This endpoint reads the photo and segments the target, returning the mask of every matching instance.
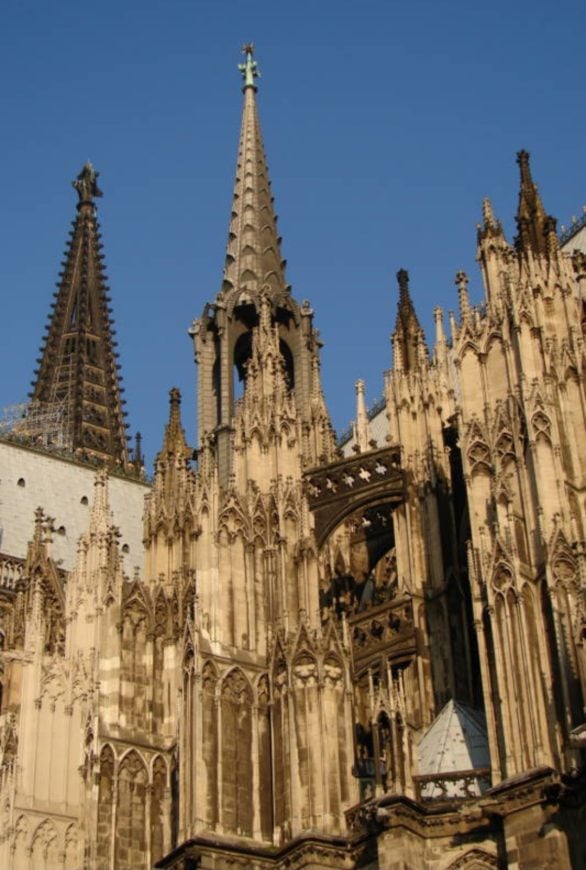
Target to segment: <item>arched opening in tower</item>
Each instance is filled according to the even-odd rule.
[[[399,583],[392,512],[394,506],[389,502],[358,509],[337,526],[327,539],[323,552],[324,562],[320,593],[320,601],[324,618],[330,610],[338,617],[342,615],[351,616],[392,600],[399,593]]]
[[[242,333],[237,340],[234,348],[233,363],[233,391],[234,401],[237,402],[241,399],[244,393],[248,365],[252,354],[252,331],[249,330]]]

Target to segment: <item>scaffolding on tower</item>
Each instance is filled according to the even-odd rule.
[[[43,449],[67,452],[72,449],[71,432],[69,424],[69,403],[66,399],[53,402],[40,402],[36,401],[6,406],[0,410],[0,437]]]

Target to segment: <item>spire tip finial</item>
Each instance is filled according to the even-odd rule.
[[[399,287],[400,295],[400,301],[406,301],[409,297],[409,274],[407,270],[403,268],[398,270],[396,275]]]
[[[71,184],[76,189],[79,198],[78,207],[86,203],[93,204],[94,199],[103,195],[97,184],[97,180],[100,173],[96,172],[91,162],[88,160],[85,164],[75,180]]]
[[[244,82],[243,89],[251,88],[256,91],[255,79],[260,77],[257,62],[254,57],[255,48],[253,43],[245,43],[242,47],[241,51],[245,56],[245,63],[239,64],[238,68],[241,73]]]
[[[527,150],[523,149],[518,151],[516,156],[518,165],[520,170],[521,182],[522,186],[529,186],[533,185],[530,162],[530,154]]]

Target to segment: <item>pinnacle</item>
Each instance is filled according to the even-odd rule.
[[[165,431],[164,439],[161,454],[177,454],[182,455],[186,459],[189,455],[189,450],[181,420],[181,395],[180,391],[177,387],[173,387],[169,392],[169,419]]]
[[[406,371],[418,368],[420,351],[425,348],[425,340],[409,291],[409,275],[405,269],[400,269],[397,273],[399,292],[398,310],[395,331],[393,335],[393,341],[395,349],[395,356],[398,366]]]
[[[409,290],[409,275],[408,271],[404,269],[400,269],[397,273],[397,278],[399,289],[398,317],[406,328],[414,327],[419,330],[421,329],[413,304]]]
[[[532,178],[529,152],[522,150],[517,153],[517,161],[520,171],[520,186],[519,201],[516,218],[518,229],[518,234],[515,240],[515,245],[518,252],[526,254],[530,252],[539,255],[548,255],[550,247],[547,240],[553,218],[546,214],[538,189]]]
[[[470,313],[470,307],[468,287],[469,279],[465,271],[460,271],[456,274],[455,283],[458,288],[458,292],[460,313],[460,317],[463,323],[467,319]]]
[[[496,222],[492,205],[491,201],[487,196],[483,201],[483,219],[485,228],[491,227],[495,226]]]
[[[99,525],[101,521],[107,521],[109,517],[108,482],[108,473],[103,469],[96,473],[94,484],[94,498],[91,510],[91,521],[94,526]]]

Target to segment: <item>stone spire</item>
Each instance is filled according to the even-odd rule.
[[[398,310],[395,331],[393,335],[393,342],[395,353],[395,368],[400,369],[406,372],[418,369],[422,353],[427,353],[423,331],[416,314],[409,291],[409,276],[406,270],[402,269],[397,272],[397,278],[399,286],[399,293]]]
[[[256,104],[256,79],[259,75],[252,44],[246,44],[242,50],[246,60],[239,67],[243,77],[244,103],[236,169],[236,174],[225,264],[222,296],[234,291],[249,291],[253,295],[265,287],[273,297],[289,289],[285,280],[285,261],[281,258],[279,237],[277,231],[277,219],[273,209],[273,200]]]
[[[74,222],[46,332],[32,386],[31,400],[62,415],[62,431],[65,446],[79,455],[104,464],[126,468],[128,463],[126,424],[124,418],[122,393],[108,290],[104,268],[101,239],[94,200],[102,194],[97,185],[98,174],[88,161],[73,183],[78,195],[77,215]]]
[[[517,155],[517,160],[520,170],[520,188],[519,201],[516,218],[518,234],[515,240],[515,247],[519,253],[530,253],[547,256],[550,251],[551,244],[550,235],[556,233],[556,222],[554,218],[546,214],[537,187],[532,178],[529,160],[530,155],[526,150],[520,150]]]
[[[219,484],[222,488],[229,487],[234,463],[234,432],[242,430],[246,407],[249,421],[260,414],[264,421],[276,413],[284,425],[291,425],[290,413],[294,413],[305,434],[303,442],[303,462],[309,467],[316,464],[319,457],[336,451],[335,441],[321,392],[319,370],[320,337],[313,325],[313,312],[308,303],[298,304],[285,281],[285,264],[281,257],[268,173],[256,107],[256,82],[258,71],[251,44],[243,48],[245,62],[239,66],[243,77],[244,105],[223,283],[212,305],[207,303],[201,316],[191,327],[198,372],[198,445],[202,450],[208,445],[217,459]],[[244,388],[241,402],[235,382],[235,371]]]

